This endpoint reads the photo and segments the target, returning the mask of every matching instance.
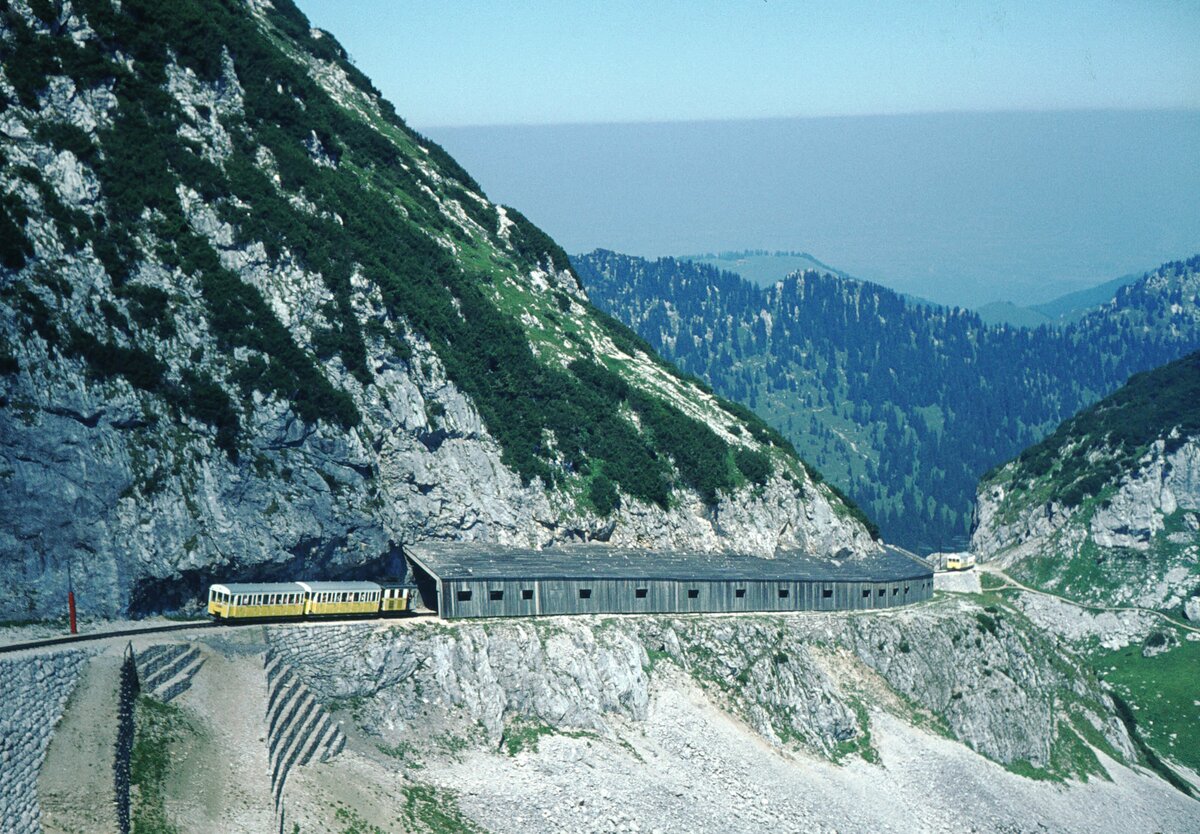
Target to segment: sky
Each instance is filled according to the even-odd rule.
[[[599,248],[649,257],[751,249],[806,251],[835,268],[938,303],[975,307],[999,300],[1027,306],[1200,252],[1200,111],[1107,111],[924,114],[664,123],[503,126],[429,129],[428,135],[452,153],[495,199],[517,207],[573,254]]]
[[[332,31],[360,67],[414,127],[696,120],[1008,110],[1200,108],[1200,2],[1193,0],[1010,2],[788,2],[784,0],[555,0],[354,0],[297,0],[314,25]]]
[[[947,0],[805,2],[777,0],[505,0],[295,0],[314,25],[331,31],[407,122],[441,144],[468,169],[493,201],[514,205],[572,253],[604,248],[648,257],[750,249],[806,251],[837,269],[942,303],[976,306],[998,300],[1029,305],[1200,251],[1200,0],[1002,2]]]

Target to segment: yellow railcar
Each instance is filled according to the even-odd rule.
[[[383,614],[404,612],[410,610],[416,590],[415,585],[392,585],[384,584],[382,588],[382,596],[380,610]]]
[[[305,590],[300,583],[253,583],[241,584],[214,585],[210,587],[208,602],[208,614],[219,619],[243,619],[292,616],[302,616],[305,608]]]
[[[955,553],[948,556],[946,562],[946,566],[947,570],[956,571],[968,570],[976,565],[976,557],[970,553]]]
[[[305,592],[305,605],[303,613],[309,616],[336,615],[376,614],[380,611],[380,604],[382,589],[380,585],[370,582],[296,582]]]

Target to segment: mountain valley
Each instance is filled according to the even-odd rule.
[[[594,303],[622,320],[686,372],[696,374],[723,395],[748,404],[794,443],[799,453],[867,511],[888,539],[923,553],[966,547],[976,481],[986,470],[1046,436],[1061,421],[1120,385],[1132,373],[1158,366],[1200,346],[1200,259],[1167,264],[1118,290],[1112,301],[1062,328],[1029,330],[985,323],[968,311],[915,304],[880,286],[819,272],[798,273],[766,289],[714,268],[672,259],[651,261],[600,251],[574,259]]]
[[[0,831],[22,834],[593,832],[1182,832],[1200,830],[1200,725],[1195,672],[1200,646],[1200,256],[1154,269],[1075,321],[1033,330],[997,325],[819,268],[760,286],[706,265],[597,252],[574,259],[515,208],[494,203],[458,161],[403,120],[330,32],[314,27],[292,0],[13,0],[0,4]],[[952,574],[892,544],[933,552],[968,544],[981,564]],[[443,577],[420,554],[455,547],[477,560]],[[326,617],[312,606],[335,579],[349,606]],[[403,591],[403,609],[377,608],[381,584]],[[890,577],[869,573],[883,553],[905,570]],[[570,558],[586,542],[600,569]]]

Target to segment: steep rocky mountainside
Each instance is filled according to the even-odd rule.
[[[1200,355],[1199,351],[1157,369],[1133,376],[1121,389],[1062,424],[1051,436],[985,477],[980,484],[972,548],[981,557],[1010,567],[1012,573],[1030,583],[1077,599],[1171,610],[1189,608],[1189,615],[1200,620],[1200,514]]]
[[[1104,830],[1115,806],[1132,810],[1149,830],[1185,830],[1200,813],[1197,803],[1136,766],[1141,756],[1102,685],[1071,652],[1001,600],[952,598],[869,617],[834,614],[770,617],[589,617],[499,622],[269,629],[232,638],[266,640],[265,667],[287,739],[291,712],[301,740],[319,711],[334,717],[346,735],[345,751],[325,763],[293,766],[282,795],[287,819],[304,830],[351,830],[352,816],[385,830],[399,817],[407,830],[561,831],[566,830],[697,830],[780,831],[1036,830]],[[211,667],[251,684],[254,659],[245,646],[211,659],[177,703],[182,717],[198,728],[177,747],[204,761],[224,760],[206,734],[205,676]],[[1103,810],[1097,819],[1080,818],[1080,802]],[[209,822],[234,819],[236,801]],[[248,710],[255,720],[270,708]]]
[[[561,249],[513,209],[493,205],[453,159],[407,127],[328,33],[312,28],[290,0],[13,0],[0,15],[0,442],[0,617],[40,616],[60,608],[69,568],[91,613],[140,612],[189,600],[210,577],[330,576],[394,569],[400,544],[428,538],[483,539],[530,544],[589,539],[655,546],[735,547],[767,555],[784,546],[819,552],[874,548],[861,515],[809,472],[785,440],[750,413],[677,373],[633,334],[591,306]]]
[[[974,312],[917,304],[879,285],[808,270],[765,288],[705,265],[667,258],[654,261],[600,251],[573,259],[593,302],[620,319],[680,367],[705,379],[717,392],[746,403],[787,436],[807,459],[870,513],[888,539],[923,553],[966,546],[976,485],[983,472],[1046,436],[1063,420],[1123,383],[1133,373],[1161,365],[1200,347],[1200,257],[1168,264],[1117,290],[1109,303],[1063,328],[1024,329],[984,323]]]
[[[322,700],[354,703],[356,720],[387,746],[410,740],[415,731],[433,737],[475,726],[483,743],[498,746],[523,723],[608,734],[613,717],[643,720],[658,665],[676,664],[708,689],[714,699],[774,745],[836,759],[856,754],[872,759],[869,712],[881,708],[959,740],[994,761],[1063,777],[1100,772],[1092,747],[1120,760],[1136,758],[1133,747],[1093,674],[1060,651],[1017,611],[962,597],[882,616],[818,615],[799,617],[589,618],[528,623],[457,624],[448,628],[283,630],[270,633],[273,646]]]
[[[118,681],[132,665],[142,680],[132,727],[130,811],[134,830],[403,832],[722,831],[854,832],[961,831],[1193,831],[1200,813],[1185,780],[1172,785],[1156,776],[1140,735],[1106,682],[1060,639],[1056,621],[1111,633],[1108,624],[1055,614],[1021,591],[1018,595],[946,595],[922,605],[864,615],[840,612],[786,615],[598,617],[439,623],[424,619],[356,624],[293,624],[99,640],[86,652],[22,653],[0,663],[0,758],[12,764],[0,794],[0,818],[20,820],[17,830],[116,830],[114,804],[93,801],[113,786],[111,769],[97,766],[115,749]],[[1128,620],[1106,643],[1127,650],[1146,628]],[[1180,731],[1180,749],[1193,737]]]

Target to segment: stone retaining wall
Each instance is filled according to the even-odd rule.
[[[0,661],[0,819],[4,832],[15,834],[39,834],[41,830],[41,814],[37,792],[38,777],[54,728],[61,716],[67,700],[76,685],[89,653],[77,649],[50,654],[43,654]]]

